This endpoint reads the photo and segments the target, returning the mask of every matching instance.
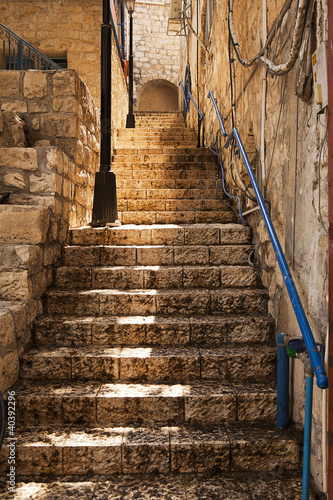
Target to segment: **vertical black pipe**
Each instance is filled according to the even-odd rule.
[[[103,7],[103,23],[101,27],[101,139],[100,146],[101,144],[100,156],[101,154],[100,167],[100,171],[109,171],[111,164],[111,36],[112,36],[110,20],[108,25],[106,21],[109,17],[108,14]],[[107,1],[103,3],[109,3]],[[108,10],[110,11],[110,6]]]
[[[129,40],[130,44],[129,49],[129,102],[129,110],[126,123],[126,128],[135,128],[135,118],[133,112],[133,16],[131,11],[130,13]]]
[[[101,26],[101,118],[100,161],[100,171],[95,173],[95,183],[94,196],[91,227],[99,227],[109,225],[115,225],[118,217],[117,207],[116,178],[114,173],[111,168],[111,73],[112,69],[111,64],[112,34],[110,0],[103,0],[103,23]]]

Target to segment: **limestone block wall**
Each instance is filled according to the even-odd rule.
[[[18,376],[19,357],[30,340],[32,322],[42,310],[41,296],[52,281],[52,267],[60,257],[62,246],[66,240],[69,227],[87,225],[91,219],[92,202],[95,172],[99,165],[99,113],[86,86],[74,70],[70,70],[56,71],[0,71],[0,181],[0,194],[9,194],[0,207],[0,390],[4,391],[14,383]],[[25,136],[24,125],[28,126],[29,134]]]
[[[74,210],[69,223],[74,226],[82,224],[90,216],[80,207],[91,207],[94,183],[94,173],[98,169],[99,155],[99,113],[86,86],[75,71],[71,70],[48,71],[46,72],[31,70],[27,71],[0,71],[0,87],[2,91],[0,99],[0,109],[4,111],[14,111],[24,122],[28,126],[30,146],[36,147],[43,146],[56,146],[67,155],[69,159],[75,167],[75,175],[80,181],[73,196],[79,205]],[[9,199],[9,203],[38,203],[40,195],[53,189],[47,184],[53,181],[50,173],[39,171],[37,175],[28,178],[19,172],[5,172],[2,179],[4,191],[9,191],[13,193]]]
[[[102,20],[102,0],[55,0],[49,3],[42,0],[3,0],[0,4],[0,18],[2,23],[49,57],[67,57],[68,68],[75,70],[80,76],[88,87],[97,107],[100,107],[100,46],[101,42],[100,27]],[[113,107],[112,119],[116,129],[124,126],[124,118],[122,110],[128,108],[128,95],[123,73],[114,38],[113,40],[112,51],[112,81]]]
[[[296,66],[284,76],[268,75],[265,103],[264,155],[261,147],[262,93],[263,70],[259,63],[245,69],[233,54],[235,108],[234,118],[257,176],[261,183],[261,160],[265,161],[265,177],[264,186],[267,199],[270,203],[272,220],[289,264],[315,339],[325,345],[328,320],[328,246],[327,144],[325,140],[327,117],[325,113],[318,115],[312,91],[311,54],[326,37],[327,16],[325,0],[317,0],[310,11],[306,29],[311,35],[308,47],[304,46]],[[214,108],[207,96],[209,89],[213,92],[229,133],[232,127],[230,70],[228,52],[228,2],[223,0],[215,5],[206,52],[200,47],[197,53],[197,40],[190,35],[186,47],[186,39],[182,37],[182,61],[181,76],[184,80],[186,64],[191,63],[192,93],[205,117],[206,143],[213,145],[219,126]],[[254,230],[257,252],[257,262],[261,267],[263,285],[270,291],[269,312],[276,320],[276,333],[286,332],[291,336],[300,336],[300,331],[269,239],[260,212],[254,212],[244,217]],[[245,59],[250,59],[260,50],[262,41],[262,0],[240,2],[235,0],[233,5],[236,31],[241,53]],[[315,386],[311,467],[316,484],[320,489],[323,485],[322,462],[322,391]],[[299,427],[303,427],[305,398],[303,364],[296,360],[292,366],[291,401],[291,418]],[[241,179],[248,188],[249,182],[241,161],[237,155],[230,164],[230,153],[220,147],[228,180],[229,191],[241,194],[244,211],[256,206],[235,186],[235,178],[239,186]],[[288,60],[295,14],[295,3],[293,3],[275,39],[274,57],[277,64]],[[267,3],[268,31],[284,4],[282,0]],[[202,39],[204,31],[205,0],[199,0],[199,31]],[[187,122],[191,127],[197,127],[197,114],[192,104]],[[192,6],[192,26],[197,28],[196,1]],[[219,134],[220,146],[225,142]],[[272,47],[267,54],[272,57]],[[233,178],[229,175],[233,168]]]
[[[135,10],[133,16],[133,48],[134,60],[133,64],[134,80],[134,99],[136,104],[137,95],[142,87],[147,83],[153,80],[166,80],[172,83],[178,87],[179,81],[179,37],[171,36],[167,36],[167,28],[170,9],[170,3],[167,1],[149,1],[137,0],[135,4]]]

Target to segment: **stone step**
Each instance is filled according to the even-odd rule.
[[[202,382],[193,382],[186,384],[156,384],[96,383],[77,382],[73,383],[59,382],[38,382],[22,383],[15,388],[18,417],[18,424],[27,426],[57,424],[116,425],[197,425],[201,426],[240,422],[251,424],[262,422],[274,422],[276,415],[276,389],[274,384],[241,384]]]
[[[135,316],[99,317],[69,317],[57,316],[53,317],[43,316],[35,322],[34,331],[34,340],[37,345],[43,346],[87,346],[91,345],[118,346],[136,346],[140,345],[162,347],[179,347],[192,345],[207,346],[261,345],[269,345],[273,338],[273,321],[266,316],[254,315],[221,316],[220,315],[202,317],[196,316],[187,317]]]
[[[112,162],[116,161],[118,163],[127,162],[159,163],[163,169],[163,164],[172,162],[183,163],[203,161],[204,162],[211,162],[215,161],[214,155],[209,151],[192,148],[184,148],[177,151],[172,147],[162,147],[159,153],[152,153],[150,149],[145,150],[143,149],[137,150],[136,154],[132,151],[127,154],[122,154],[118,153],[112,156]]]
[[[118,220],[124,224],[135,224],[139,225],[144,224],[184,224],[207,223],[231,223],[236,222],[237,218],[233,212],[228,212],[224,210],[214,211],[213,210],[207,211],[196,211],[196,212],[188,210],[188,211],[161,211],[156,212],[152,211],[141,211],[143,212],[130,211],[118,212]]]
[[[209,315],[257,313],[266,313],[268,296],[266,290],[254,289],[192,290],[153,290],[141,290],[98,290],[76,291],[49,291],[44,298],[45,312],[49,315],[103,316],[116,315],[128,316],[139,315],[167,315],[171,314],[188,316],[195,315]]]
[[[197,139],[197,135],[193,129],[188,129],[183,126],[174,126],[171,130],[168,128],[157,129],[148,127],[146,128],[142,127],[134,129],[121,129],[117,131],[116,142],[118,143],[119,140],[134,140],[138,138],[147,139],[148,135],[152,140],[157,138],[162,140],[172,138],[170,139],[183,138],[190,138]]]
[[[135,201],[144,200],[169,200],[170,205],[178,200],[183,200],[183,202],[191,200],[216,200],[216,189],[193,189],[189,190],[185,189],[117,189],[117,199],[122,200],[122,199]],[[188,210],[187,208],[175,207],[174,210]]]
[[[182,139],[178,140],[162,140],[164,141],[157,140],[153,141],[151,140],[130,142],[126,141],[121,142],[117,141],[116,147],[114,153],[116,155],[153,154],[163,154],[167,152],[172,148],[173,152],[181,151],[185,148],[192,148],[196,146],[196,141],[192,139]]]
[[[253,346],[225,348],[214,347],[210,348],[193,347],[173,348],[145,347],[107,347],[89,346],[87,347],[38,347],[26,352],[22,357],[21,375],[24,380],[92,380],[130,382],[166,382],[175,383],[205,380],[241,382],[272,382],[275,376],[276,348],[262,346],[258,347]]]
[[[229,212],[230,208],[228,207],[218,199],[211,197],[214,199],[184,199],[180,198],[176,199],[166,199],[162,197],[160,200],[151,198],[149,199],[134,199],[126,198],[125,194],[124,197],[118,201],[118,212],[132,211],[136,212],[147,211],[157,212],[170,211],[177,211],[182,212],[191,211],[195,212],[200,211],[219,211]],[[130,190],[122,190],[126,192]],[[179,193],[180,197],[181,193]]]
[[[300,453],[299,446],[292,433],[279,431],[270,426],[243,426],[239,424],[225,427],[210,427],[204,430],[188,428],[184,426],[178,427],[149,428],[143,427],[97,427],[89,428],[77,426],[51,426],[46,429],[40,428],[22,431],[17,430],[16,453],[16,467],[20,472],[20,476],[43,477],[75,475],[86,479],[87,475],[96,475],[111,476],[117,474],[151,474],[212,473],[240,471],[273,471],[277,469],[294,470],[300,466]],[[5,457],[2,471],[7,460],[8,448],[4,448],[2,453]]]
[[[210,168],[205,170],[197,168],[189,168],[188,164],[184,170],[181,166],[178,170],[176,164],[167,164],[165,169],[160,169],[160,166],[155,164],[135,164],[131,163],[127,164],[123,163],[119,164],[113,163],[112,168],[116,175],[116,181],[118,186],[118,180],[123,183],[123,180],[143,180],[141,181],[147,180],[150,182],[154,180],[162,180],[162,182],[189,182],[189,183],[197,181],[206,183],[207,182],[215,182],[217,168],[215,164],[210,164]],[[222,182],[218,179],[219,184]]]
[[[239,224],[202,224],[170,224],[160,225],[156,224],[148,225],[123,225],[119,227],[97,228],[88,227],[74,228],[70,229],[70,244],[73,245],[140,245],[202,245],[203,241],[207,245],[242,245],[251,243],[252,229]]]
[[[175,177],[176,171],[180,178],[195,178],[204,179],[208,178],[215,179],[217,171],[217,166],[214,160],[201,163],[196,161],[188,162],[176,162],[175,160],[168,162],[148,162],[141,160],[137,157],[135,161],[126,161],[126,159],[118,162],[118,157],[115,157],[112,163],[112,169],[118,174],[123,171],[134,170],[136,174],[135,178],[140,179],[153,178],[154,172],[149,172],[152,171],[158,172],[158,178],[162,178],[171,179]],[[139,176],[140,172],[146,172],[146,175]]]
[[[146,178],[122,179],[117,171],[117,189],[130,190],[144,190],[142,189],[150,190],[154,189],[159,190],[172,189],[179,190],[183,189],[188,190],[202,190],[207,189],[216,191],[216,184],[213,176],[208,179],[200,179],[196,178],[192,179],[176,179],[172,178],[168,179],[157,179],[153,178],[149,179]],[[219,178],[218,182],[221,182]]]
[[[117,266],[138,266],[152,265],[156,266],[177,265],[244,265],[248,264],[249,256],[254,247],[250,245],[203,245],[149,245],[141,246],[137,245],[129,246],[70,246],[64,247],[62,261],[63,265],[72,267]]]
[[[197,143],[196,139],[191,137],[187,138],[181,137],[176,138],[167,138],[161,139],[157,138],[153,139],[153,138],[146,139],[140,138],[136,138],[131,140],[127,139],[118,139],[116,143],[115,154],[134,154],[136,150],[144,150],[149,149],[149,152],[152,154],[156,151],[157,154],[162,153],[165,148],[172,148],[176,150],[176,151],[180,148],[195,148]]]
[[[61,267],[54,270],[54,286],[62,290],[95,289],[176,289],[198,289],[203,288],[210,289],[254,287],[258,285],[257,271],[251,266],[197,266],[184,265],[170,266],[165,266],[119,266],[94,268],[88,267]]]
[[[168,499],[181,500],[223,499],[234,500],[251,500],[255,499],[276,500],[280,498],[284,500],[293,500],[300,499],[302,494],[302,480],[301,473],[292,471],[276,471],[272,472],[251,472],[247,473],[241,472],[215,474],[211,476],[199,474],[157,475],[116,475],[107,478],[91,479],[84,478],[80,481],[60,478],[47,482],[43,477],[29,484],[21,481],[16,484],[16,493],[6,492],[4,484],[2,500],[21,500],[30,498],[47,500],[84,498],[86,500],[124,499],[131,500],[137,498],[151,500],[164,500]],[[311,486],[309,500],[318,500],[318,496]]]

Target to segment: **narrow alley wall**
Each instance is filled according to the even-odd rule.
[[[190,33],[181,40],[181,77],[184,81],[186,66],[190,67],[192,93],[205,117],[205,141],[209,146],[214,143],[219,127],[212,101],[206,97],[211,89],[230,134],[234,122],[238,128],[254,170],[270,204],[272,220],[289,265],[316,341],[325,344],[328,321],[327,279],[328,275],[327,162],[327,113],[318,114],[313,92],[311,55],[327,38],[326,0],[310,1],[300,54],[294,67],[281,77],[267,73],[266,92],[263,92],[263,68],[258,62],[247,68],[240,64],[232,48],[229,59],[228,46],[228,0],[201,0],[192,3],[192,26],[202,39],[201,43]],[[285,332],[293,338],[301,335],[279,268],[261,216],[257,210],[245,216],[246,222],[254,228],[257,262],[260,266],[263,285],[270,291],[269,311],[276,321],[276,333]],[[235,28],[241,54],[246,60],[254,57],[262,47],[263,0],[234,0],[233,9]],[[288,60],[294,28],[297,2],[293,0],[279,29],[274,32],[267,56],[279,64]],[[223,159],[230,192],[240,194],[244,213],[257,205],[235,186],[241,186],[252,199],[250,183],[238,155],[231,160],[229,151],[224,150]],[[314,401],[312,452],[312,471],[317,487],[323,489],[322,456],[322,428],[321,423],[322,391],[315,387]],[[304,417],[305,387],[303,364],[296,359],[291,368],[291,417],[299,427],[303,427]],[[267,23],[269,31],[284,5],[282,0],[267,3]],[[191,104],[187,120],[189,126],[197,127],[197,113]],[[265,128],[262,134],[262,107],[264,101]],[[213,16],[209,15],[209,6],[214,4]],[[225,142],[219,131],[219,145]],[[234,77],[231,85],[230,66]]]

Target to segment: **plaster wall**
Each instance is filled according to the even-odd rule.
[[[310,25],[312,36],[312,49],[300,59],[293,69],[284,76],[267,76],[265,115],[265,144],[266,198],[270,202],[272,220],[288,262],[316,341],[325,344],[328,321],[327,281],[328,274],[327,164],[326,125],[326,114],[317,115],[313,95],[304,100],[304,95],[297,97],[295,93],[296,84],[313,51],[326,38],[326,0],[320,0],[315,3]],[[228,5],[226,0],[221,0],[215,4],[207,50],[202,49],[193,35],[181,39],[181,78],[184,79],[186,63],[190,64],[191,71],[192,93],[205,117],[205,141],[211,146],[214,142],[219,126],[211,100],[207,99],[208,91],[212,90],[229,133],[232,127],[230,72],[228,52]],[[258,64],[246,69],[236,60],[232,63],[235,73],[235,84],[233,88],[236,104],[234,108],[234,118],[256,174],[261,180],[261,121],[263,68]],[[270,291],[269,312],[276,320],[276,334],[284,331],[292,337],[301,335],[261,216],[258,211],[246,216],[246,222],[253,226],[256,244],[257,262],[260,266],[263,284]],[[261,49],[262,31],[262,1],[257,0],[242,2],[234,0],[235,25],[241,53],[246,60],[252,57]],[[322,391],[315,387],[314,402],[312,452],[312,472],[316,484],[320,489],[323,485],[321,434],[321,415]],[[302,362],[296,360],[292,365],[291,390],[291,418],[300,428],[304,425],[304,374]],[[278,64],[287,60],[290,47],[295,11],[295,1],[282,24],[275,41],[275,59]],[[192,3],[192,24],[203,39],[205,0],[200,0],[199,5]],[[278,0],[268,3],[267,14],[269,31],[284,2]],[[230,174],[230,152],[223,150],[223,159],[227,174],[229,190],[233,193],[237,192]],[[241,162],[237,156],[232,167],[235,178],[238,172],[246,187],[250,184]],[[197,127],[197,114],[191,103],[187,121],[189,126]],[[241,197],[244,211],[256,206],[237,190]],[[220,147],[225,143],[219,132]]]

